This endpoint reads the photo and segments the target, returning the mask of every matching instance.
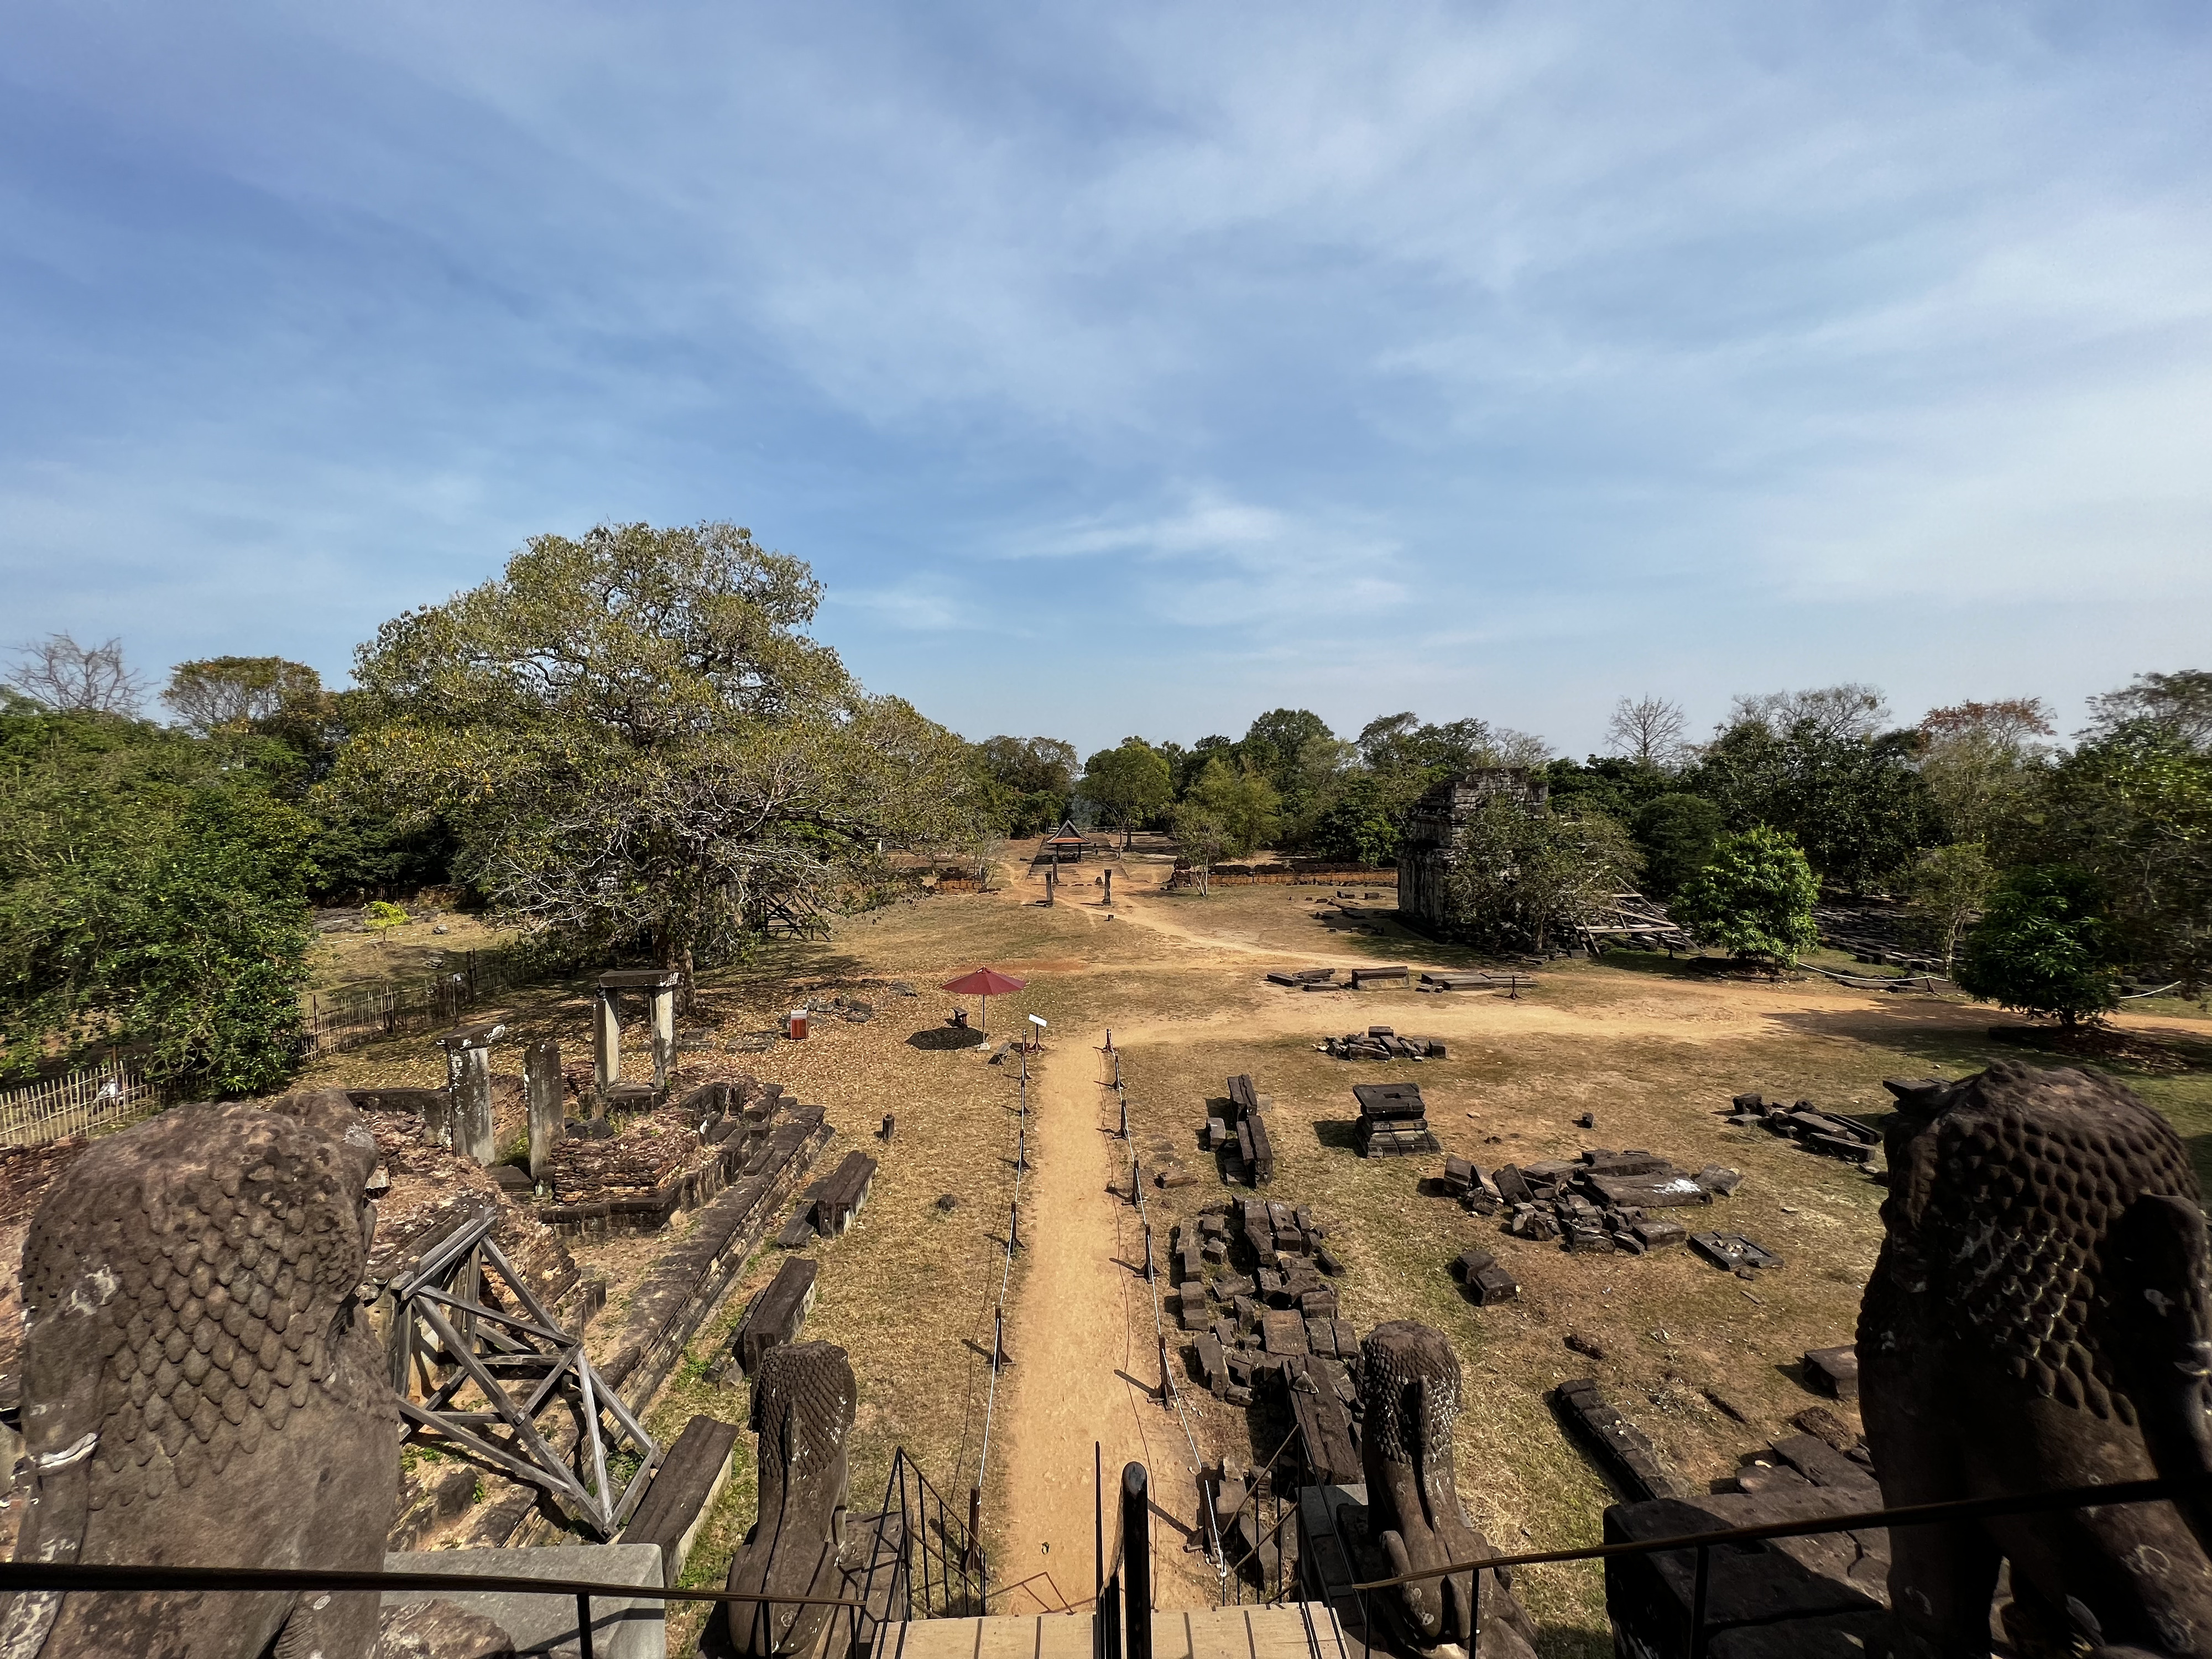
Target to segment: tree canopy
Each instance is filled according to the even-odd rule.
[[[1139,738],[1130,737],[1115,748],[1094,754],[1085,764],[1081,791],[1111,823],[1127,831],[1165,810],[1174,798],[1173,776],[1166,759]]]
[[[2085,872],[2059,866],[2027,866],[2010,873],[1990,898],[1984,918],[1968,932],[1954,972],[1957,981],[1970,995],[2029,1014],[2056,1017],[2069,1029],[2115,1006],[2118,979],[2108,956],[2108,930],[2099,914],[2094,883]]]
[[[28,1075],[47,1060],[69,1060],[108,1048],[137,1052],[150,1075],[192,1094],[228,1097],[258,1093],[279,1085],[297,1062],[310,933],[306,902],[314,823],[271,787],[270,744],[248,738],[213,744],[114,715],[46,709],[18,700],[0,714],[0,1073]]]
[[[1006,836],[1022,837],[1048,832],[1067,816],[1074,787],[1078,753],[1072,744],[1041,736],[1024,738],[999,734],[973,746],[972,756],[983,799],[983,811],[994,827]]]
[[[1454,929],[1480,948],[1498,951],[1544,947],[1554,929],[1577,921],[1635,880],[1639,859],[1625,828],[1604,813],[1583,813],[1531,805],[1510,793],[1495,792],[1480,797],[1460,831],[1446,887]]]
[[[665,963],[731,947],[766,902],[822,899],[842,865],[873,847],[954,838],[970,830],[978,807],[964,744],[899,699],[866,696],[830,649],[805,635],[822,590],[802,561],[759,548],[743,528],[713,522],[695,526],[602,526],[581,538],[535,537],[495,581],[388,622],[356,654],[356,674],[374,715],[343,750],[330,792],[376,803],[404,823],[441,814],[454,830],[459,870],[502,905],[543,925],[587,939],[647,941]]]

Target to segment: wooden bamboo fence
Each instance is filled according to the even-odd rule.
[[[302,1012],[302,1057],[338,1052],[385,1036],[453,1026],[471,1006],[520,986],[574,970],[583,959],[570,951],[525,941],[500,949],[462,953],[452,969],[424,980],[380,981],[309,997]],[[0,1146],[33,1146],[147,1116],[170,1103],[171,1094],[124,1059],[111,1060],[0,1094]]]
[[[121,1123],[156,1112],[169,1102],[167,1092],[125,1060],[112,1059],[102,1064],[0,1094],[0,1146],[30,1146]]]

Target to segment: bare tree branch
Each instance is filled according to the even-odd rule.
[[[82,647],[65,631],[14,648],[19,662],[3,677],[7,684],[51,708],[64,712],[135,715],[145,696],[145,683],[126,668],[119,638],[111,638],[99,647]]]
[[[1607,726],[1607,739],[1613,753],[1649,767],[1662,768],[1672,765],[1682,757],[1687,719],[1680,705],[1654,695],[1635,699],[1624,696],[1616,704]]]

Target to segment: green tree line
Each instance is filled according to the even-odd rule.
[[[1486,801],[1463,835],[1462,896],[1472,936],[1502,948],[1539,942],[1558,915],[1632,882],[1723,949],[1783,962],[1813,942],[1809,908],[1820,890],[1901,896],[1966,988],[2011,1006],[2072,1020],[2111,1007],[2124,972],[2200,988],[2212,972],[2212,672],[2147,673],[2093,702],[2089,726],[2063,743],[2043,702],[2031,696],[1964,702],[1897,723],[1880,692],[1860,684],[1740,697],[1705,741],[1691,742],[1680,706],[1662,697],[1623,698],[1613,713],[1606,754],[1563,758],[1540,738],[1472,717],[1431,723],[1410,712],[1380,716],[1344,738],[1311,710],[1278,708],[1258,716],[1241,738],[1210,735],[1190,746],[1132,737],[1075,766],[1073,746],[1046,738],[995,738],[970,750],[985,787],[1005,835],[1036,834],[1072,811],[1115,828],[1167,830],[1198,866],[1261,848],[1370,868],[1395,861],[1415,802],[1438,783],[1486,768],[1522,768],[1549,799],[1539,813]]]
[[[88,647],[63,635],[21,649],[0,698],[0,1076],[25,1077],[106,1050],[135,1054],[154,1075],[194,1093],[234,1097],[276,1088],[297,1064],[314,903],[355,903],[451,884],[532,929],[687,968],[740,951],[773,907],[828,902],[887,849],[956,842],[1006,810],[961,739],[897,698],[869,694],[808,630],[822,592],[809,568],[726,523],[666,529],[630,524],[532,539],[491,582],[390,620],[356,651],[352,688],[331,692],[313,668],[276,657],[216,657],[176,665],[158,696],[167,722],[146,717],[147,692],[113,641]]]
[[[1474,930],[1500,947],[1541,941],[1563,916],[1633,882],[1724,949],[1783,961],[1808,943],[1809,895],[1823,888],[1907,895],[1963,986],[2013,1006],[2075,1020],[2109,1006],[2125,971],[2203,986],[2212,937],[2212,673],[2149,673],[2094,702],[2089,726],[2063,744],[2035,699],[1960,703],[1904,725],[1863,685],[1741,697],[1706,741],[1689,742],[1679,707],[1660,696],[1620,702],[1604,754],[1570,760],[1535,737],[1478,720],[1383,714],[1341,738],[1312,711],[1281,708],[1190,745],[1133,737],[1090,756],[1044,735],[965,741],[898,698],[868,692],[811,632],[822,591],[808,566],[720,523],[664,529],[627,524],[532,538],[492,581],[389,620],[357,648],[347,689],[280,656],[220,656],[176,665],[156,692],[133,673],[116,641],[87,647],[64,635],[21,648],[0,693],[0,1074],[18,1078],[119,1048],[190,1091],[240,1095],[276,1087],[297,1061],[313,910],[451,885],[530,928],[676,966],[733,957],[775,907],[831,902],[893,849],[941,850],[1045,832],[1062,819],[1170,832],[1199,867],[1264,848],[1371,868],[1397,858],[1414,805],[1437,783],[1487,768],[1520,769],[1549,792],[1544,808],[1487,802],[1463,837],[1460,895]]]

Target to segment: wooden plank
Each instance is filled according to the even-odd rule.
[[[818,1268],[816,1261],[806,1257],[786,1258],[769,1285],[756,1296],[743,1316],[732,1340],[733,1351],[745,1376],[756,1376],[762,1358],[771,1347],[795,1340],[813,1302]]]
[[[665,1586],[677,1583],[702,1521],[727,1479],[739,1432],[739,1427],[701,1414],[694,1415],[665,1455],[618,1542],[657,1544],[661,1547]]]

